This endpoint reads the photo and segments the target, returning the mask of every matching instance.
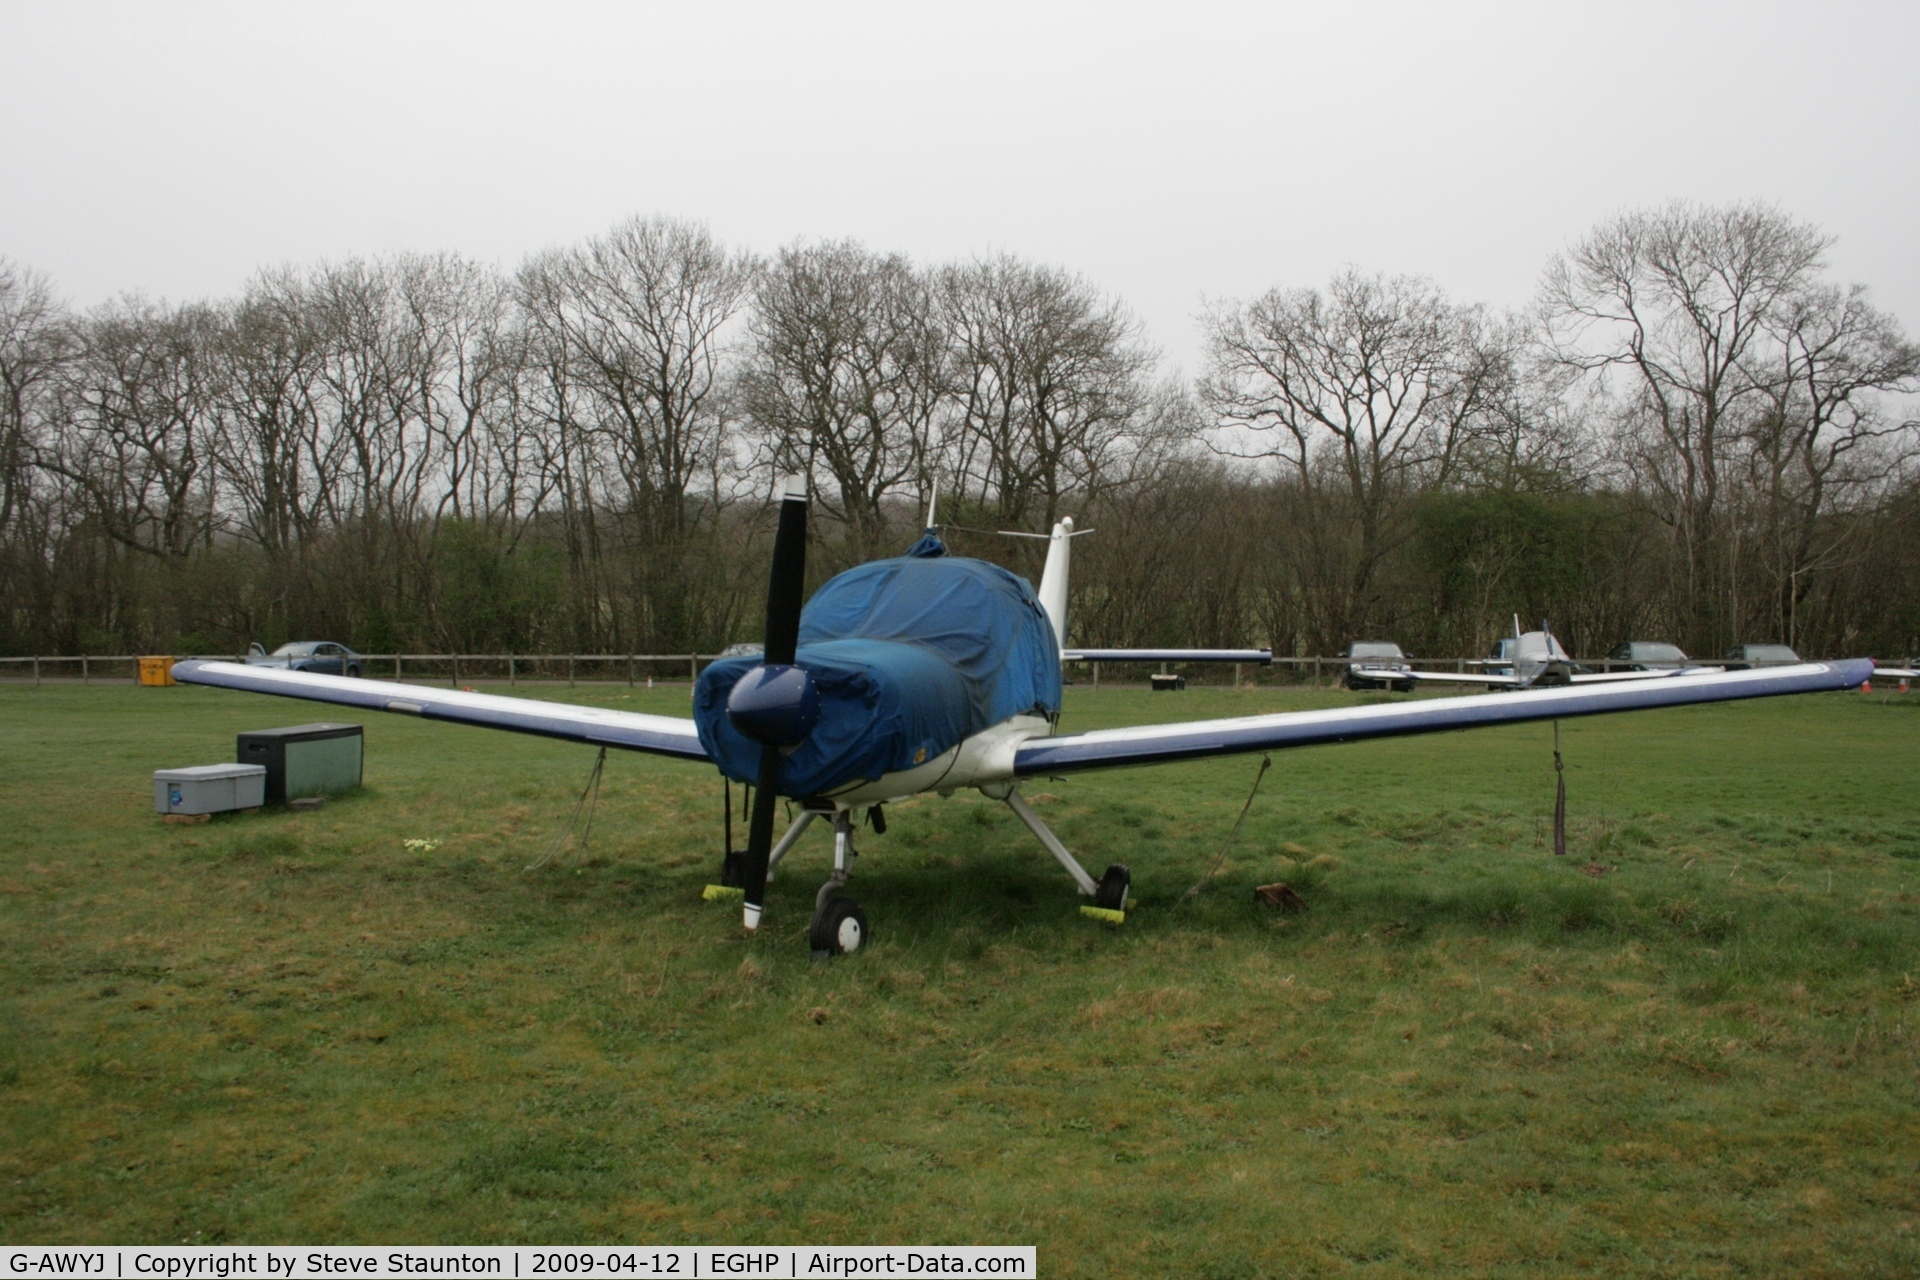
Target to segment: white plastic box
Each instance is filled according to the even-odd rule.
[[[156,812],[163,814],[195,815],[261,807],[264,803],[267,771],[263,765],[235,764],[210,765],[157,771],[153,774]]]

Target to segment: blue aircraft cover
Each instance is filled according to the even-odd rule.
[[[986,561],[948,556],[936,540],[922,539],[907,556],[864,564],[831,579],[815,593],[802,612],[797,662],[811,673],[821,698],[821,718],[806,740],[781,762],[780,792],[796,797],[823,794],[856,780],[869,780],[932,760],[971,735],[1020,713],[1056,714],[1061,706],[1060,659],[1053,630],[1027,581]],[[761,663],[758,654],[720,660],[702,672],[695,688],[694,714],[702,746],[728,776],[748,783],[757,779],[762,747],[733,728],[725,713],[727,696],[742,674]]]

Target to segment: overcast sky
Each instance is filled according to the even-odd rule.
[[[1001,250],[1070,267],[1129,302],[1173,364],[1193,368],[1200,300],[1322,282],[1341,265],[1431,275],[1458,299],[1524,305],[1548,256],[1611,213],[1670,200],[1767,200],[1835,235],[1833,275],[1871,285],[1878,302],[1920,332],[1920,4],[1279,5],[697,4],[47,4],[0,0],[0,254],[45,272],[80,306],[132,289],[174,300],[231,294],[262,265],[411,250],[454,250],[512,268],[526,253],[580,239],[637,212],[703,219],[727,242],[766,252],[799,238],[850,237],[927,261]]]

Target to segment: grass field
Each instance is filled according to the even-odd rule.
[[[1258,757],[1112,773],[1029,787],[1026,794],[1094,871],[1117,859],[1133,866],[1137,908],[1117,930],[1079,918],[1071,885],[1005,809],[970,793],[894,806],[887,836],[865,833],[854,889],[877,930],[868,954],[814,967],[803,934],[831,841],[811,832],[770,892],[770,928],[744,939],[735,908],[699,900],[719,856],[719,782],[711,769],[612,755],[590,850],[528,873],[587,778],[590,749],[387,716],[367,723],[367,787],[322,809],[163,827],[151,811],[150,770],[231,758],[235,731],[324,717],[308,705],[195,688],[0,687],[0,1237],[11,1242],[339,1241],[1036,1242],[1045,1275],[1693,1275],[1910,1276],[1920,1272],[1920,696],[1823,695],[1567,723],[1573,856],[1550,856],[1551,729],[1542,725],[1279,754],[1228,863],[1196,900],[1173,905],[1211,862],[1246,795]],[[1065,728],[1337,704],[1344,692],[1074,690]],[[576,690],[579,701],[679,713],[683,687]],[[1258,906],[1249,888],[1277,878],[1304,889],[1312,909],[1286,916]]]

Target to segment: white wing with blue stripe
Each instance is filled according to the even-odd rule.
[[[1871,660],[1854,660],[1603,685],[1588,685],[1452,698],[1424,699],[1387,704],[1147,726],[1026,739],[1014,753],[1013,775],[1024,777],[1451,730],[1786,694],[1857,688],[1874,672]]]
[[[399,712],[434,719],[689,759],[706,760],[693,720],[689,719],[415,685],[304,673],[224,662],[188,660],[173,666],[173,677],[180,682],[311,700],[375,711]]]
[[[1273,661],[1271,649],[1119,649],[1065,648],[1061,655],[1064,661],[1111,662],[1221,662],[1269,664]]]

